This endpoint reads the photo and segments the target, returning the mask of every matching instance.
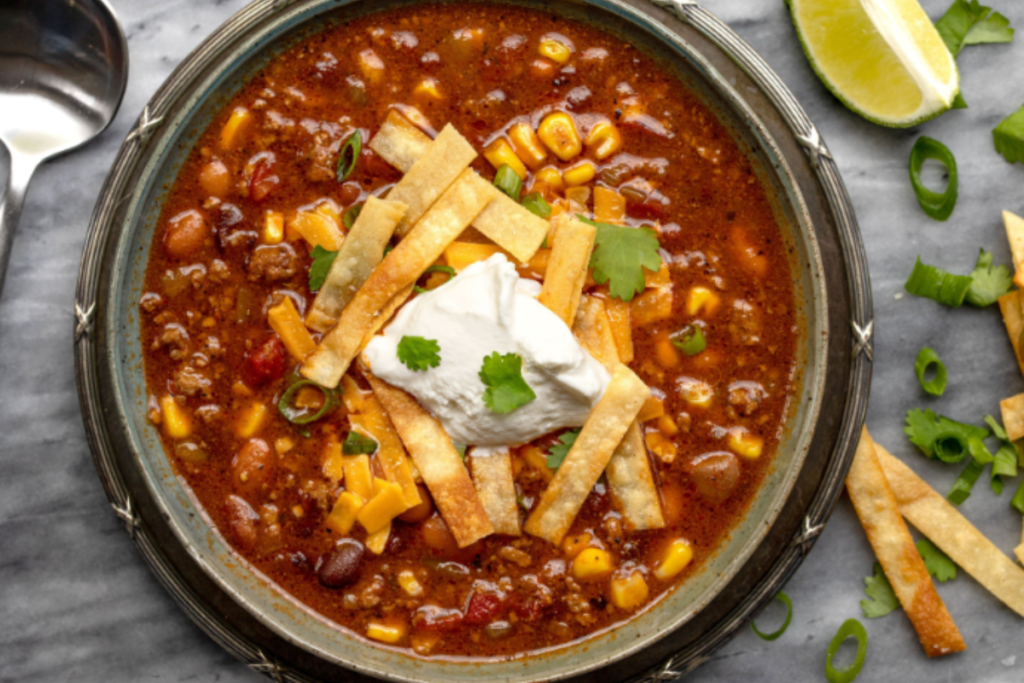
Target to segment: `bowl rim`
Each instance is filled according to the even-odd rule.
[[[188,615],[221,645],[255,669],[277,675],[279,679],[310,680],[293,668],[285,676],[280,665],[260,647],[260,641],[220,617],[203,594],[184,576],[156,529],[162,520],[154,519],[142,486],[117,457],[118,430],[126,429],[115,407],[103,404],[102,356],[110,337],[96,321],[103,316],[103,264],[110,243],[117,241],[120,218],[132,193],[123,191],[147,147],[148,139],[189,83],[200,78],[203,70],[252,30],[275,15],[318,0],[288,3],[277,0],[260,0],[234,15],[184,60],[146,105],[135,128],[129,133],[106,180],[92,218],[83,254],[76,297],[75,355],[80,402],[87,433],[97,470],[113,507],[152,570]],[[866,409],[871,357],[871,298],[865,257],[854,215],[834,161],[816,129],[786,87],[754,51],[709,12],[692,0],[650,0],[659,10],[635,0],[582,0],[581,4],[622,5],[672,29],[674,23],[684,22],[728,55],[765,92],[803,150],[832,215],[844,256],[851,317],[850,330],[833,330],[833,338],[852,340],[847,400],[825,476],[815,495],[807,504],[802,526],[789,548],[776,559],[758,587],[695,646],[671,654],[655,667],[653,678],[677,677],[695,668],[771,598],[776,588],[794,571],[823,528],[839,494]]]

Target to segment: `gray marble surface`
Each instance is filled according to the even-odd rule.
[[[72,360],[73,292],[87,222],[105,174],[127,132],[151,94],[190,50],[245,3],[240,0],[112,0],[129,36],[132,75],[120,114],[108,132],[84,149],[41,167],[30,190],[0,309],[0,681],[257,681],[259,677],[223,652],[181,613],[146,569],[111,510],[94,472],[79,415]],[[994,251],[998,262],[1009,262],[999,209],[1024,210],[1024,167],[1007,165],[992,149],[990,129],[1021,104],[1020,74],[1024,72],[1024,35],[1013,45],[968,47],[959,58],[968,110],[952,112],[915,130],[891,131],[869,124],[844,109],[817,80],[801,52],[782,0],[703,0],[775,67],[815,120],[839,164],[858,213],[871,268],[876,324],[875,369],[869,423],[876,437],[941,491],[948,490],[959,470],[924,460],[901,434],[902,417],[910,407],[931,407],[957,419],[974,420],[998,411],[998,400],[1024,389],[996,308],[949,310],[900,293],[916,256],[956,272],[970,272],[979,246]],[[767,644],[745,629],[691,677],[692,681],[822,681],[826,645],[844,619],[859,616],[863,577],[871,573],[873,555],[845,496],[813,551],[786,589],[796,607],[792,626],[781,639]],[[964,573],[938,588],[968,643],[968,652],[929,662],[902,611],[865,624],[870,636],[868,660],[860,681],[959,681],[1009,682],[1024,680],[1024,623]],[[957,156],[961,177],[960,200],[950,222],[934,223],[918,209],[907,178],[907,157],[915,138],[923,133],[944,141]],[[997,499],[982,481],[961,510],[1005,552],[1020,542],[1021,518],[1006,505],[1013,489]],[[913,358],[924,344],[936,348],[950,369],[949,389],[940,400],[924,396],[913,377]],[[992,0],[1015,26],[1024,27],[1024,2]],[[939,17],[951,0],[923,0],[929,15]],[[770,611],[764,618],[767,629],[780,615]]]

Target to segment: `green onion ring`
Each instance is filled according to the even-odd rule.
[[[969,453],[969,445],[962,435],[949,431],[938,433],[935,439],[934,444],[934,454],[940,460],[949,464],[954,464],[963,460]]]
[[[940,142],[926,136],[920,136],[911,151],[909,167],[910,177],[914,192],[923,211],[930,217],[939,221],[946,221],[953,211],[958,197],[958,175],[955,157],[947,147]],[[941,162],[947,169],[950,178],[944,193],[936,193],[925,187],[920,178],[921,167],[928,158]]]
[[[947,500],[955,505],[960,505],[970,497],[972,489],[975,484],[984,470],[986,465],[973,458],[958,477],[947,496]]]
[[[449,275],[449,281],[456,276],[456,271],[451,266],[436,264],[429,267],[424,271],[423,275],[430,274],[436,272],[442,272]],[[414,286],[414,291],[418,293],[425,293],[431,291],[418,286]]]
[[[497,171],[494,181],[495,186],[515,201],[519,202],[520,195],[522,188],[522,181],[520,177],[512,167],[504,163]]]
[[[671,343],[680,350],[687,356],[694,356],[702,352],[706,347],[706,342],[700,325],[688,325],[675,337],[671,339]]]
[[[1024,515],[1024,481],[1023,479],[1009,505],[1015,510]]]
[[[977,437],[970,437],[968,440],[968,450],[974,460],[975,460],[984,466],[994,461],[993,455],[984,444],[983,440]]]
[[[534,192],[524,196],[521,201],[521,205],[535,215],[543,219],[549,218],[552,210],[550,205],[546,201],[540,193]]]
[[[297,425],[306,425],[321,419],[339,407],[338,390],[329,389],[311,380],[303,379],[295,382],[286,390],[279,401],[278,406],[280,413],[291,423]],[[290,401],[297,391],[306,386],[313,386],[320,390],[324,396],[324,404],[318,412],[312,415],[303,410],[296,410],[290,405]]]
[[[365,204],[364,202],[359,202],[349,207],[344,213],[342,217],[343,226],[348,230],[350,230],[358,218]]]
[[[867,634],[862,624],[856,619],[851,618],[842,624],[836,635],[829,644],[825,668],[826,677],[829,683],[851,683],[859,674],[865,662],[868,639]],[[858,642],[857,654],[854,662],[848,667],[841,669],[834,668],[832,661],[842,644],[850,637],[854,637]]]
[[[776,595],[774,599],[781,601],[787,606],[788,611],[784,622],[780,628],[774,632],[770,633],[763,633],[757,628],[755,623],[751,620],[751,627],[757,636],[767,641],[774,641],[784,634],[790,625],[793,614],[793,609],[792,602],[784,592],[780,591]]]
[[[336,170],[336,174],[337,182],[341,183],[345,181],[355,169],[361,152],[362,143],[360,130],[356,130],[347,140],[341,149],[338,160]]]
[[[918,256],[911,274],[905,284],[905,290],[914,295],[928,298],[947,306],[956,307],[961,306],[973,282],[973,276],[962,276],[954,275],[935,267],[923,264]]]
[[[928,347],[923,347],[917,356],[914,367],[917,378],[923,389],[930,394],[940,396],[944,393],[947,383],[947,370],[936,352]],[[925,376],[931,366],[935,366],[935,377],[926,383]]]

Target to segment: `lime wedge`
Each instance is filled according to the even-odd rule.
[[[827,87],[851,110],[877,124],[893,127],[909,127],[939,115],[950,108],[959,92],[959,74],[954,60],[931,21],[916,0],[788,0],[797,32],[812,67]]]

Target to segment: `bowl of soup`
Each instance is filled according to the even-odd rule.
[[[859,234],[834,164],[814,128],[775,76],[709,13],[681,3],[671,15],[643,3],[313,2],[255,4],[238,14],[194,52],[148,104],[107,179],[83,258],[76,349],[85,419],[102,481],[144,556],[185,610],[221,644],[260,670],[307,680],[354,673],[392,680],[555,680],[599,670],[624,680],[655,667],[676,674],[697,664],[769,598],[814,542],[838,493],[866,401],[871,306]]]

